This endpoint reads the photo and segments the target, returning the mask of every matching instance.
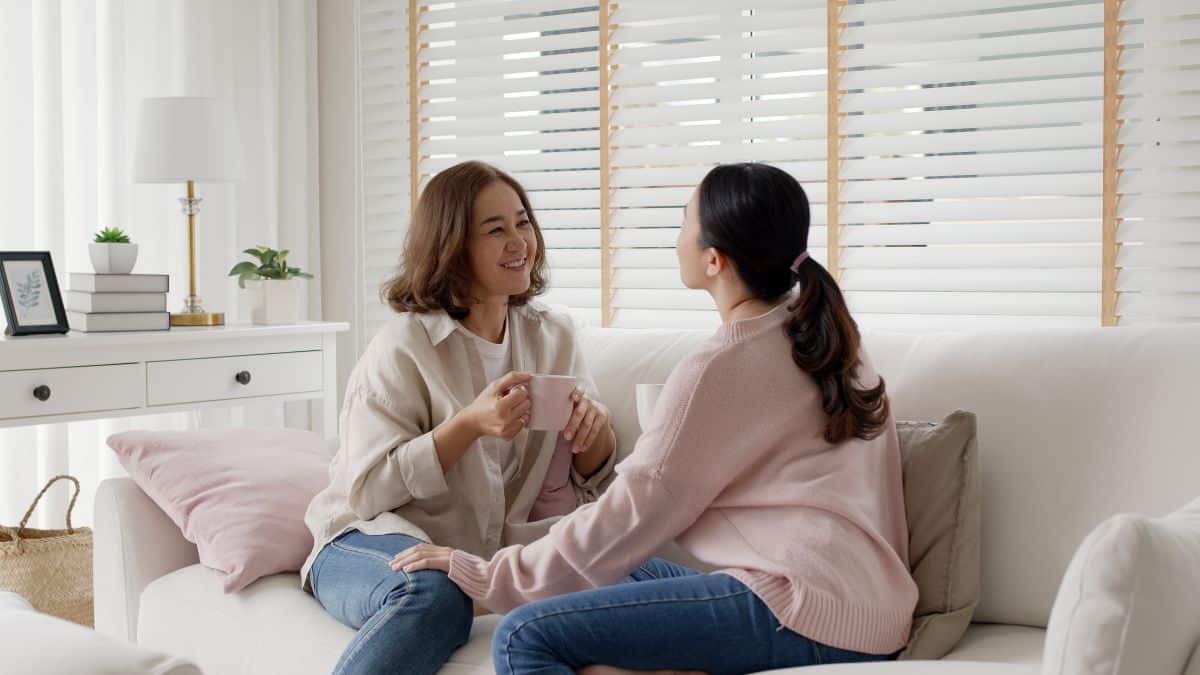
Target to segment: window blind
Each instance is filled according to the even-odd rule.
[[[712,326],[720,321],[706,293],[684,289],[679,278],[675,248],[683,207],[700,178],[716,163],[766,160],[792,173],[804,187],[812,203],[813,225],[810,236],[814,258],[824,260],[826,108],[826,4],[825,0],[762,0],[755,2],[692,2],[677,0],[633,0],[621,2],[611,17],[612,52],[610,153],[612,277],[612,325],[644,327]]]
[[[1103,58],[1103,3],[1089,0],[1067,4],[1009,0],[975,0],[935,4],[918,0],[869,0],[846,6],[843,12],[840,141],[840,280],[851,308],[864,326],[898,328],[937,326],[955,328],[1015,323],[1096,325],[1100,305]]]
[[[395,273],[410,217],[409,54],[409,21],[407,0],[359,0],[357,5],[358,65],[358,158],[360,223],[359,280],[361,296],[360,331],[360,351],[391,315],[391,310],[380,299],[380,286]]]
[[[489,162],[511,173],[528,191],[544,235],[551,272],[551,289],[543,301],[565,305],[580,318],[599,324],[601,275],[600,234],[599,68],[599,9],[596,4],[557,0],[512,0],[497,2],[459,2],[422,6],[419,18],[419,182],[422,187],[438,171],[469,158]]]
[[[1200,6],[1192,0],[1124,0],[1118,17],[1124,23],[1117,36],[1121,45],[1118,117],[1117,239],[1120,247],[1117,257],[1117,315],[1120,323],[1200,321]]]
[[[859,321],[866,326],[918,330],[1021,324],[1043,326],[1200,319],[1200,103],[1199,12],[1189,0],[967,0],[935,4],[916,0],[646,0],[585,4],[572,0],[481,0],[423,5],[395,0],[360,0],[360,162],[363,179],[363,261],[368,325],[387,314],[371,304],[379,282],[394,270],[414,194],[435,172],[464,159],[479,158],[507,169],[527,186],[543,227],[552,269],[550,300],[592,323],[619,326],[709,326],[718,321],[706,296],[681,287],[674,250],[684,202],[705,171],[718,162],[767,161],[794,173],[813,202],[810,248],[837,276]]]

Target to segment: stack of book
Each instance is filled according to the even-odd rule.
[[[169,275],[151,274],[107,274],[73,273],[69,275],[69,289],[63,298],[70,329],[84,332],[169,330],[169,314],[166,310]]]

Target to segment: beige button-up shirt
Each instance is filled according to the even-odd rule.
[[[449,471],[443,472],[434,446],[432,430],[472,402],[487,384],[477,349],[445,312],[397,314],[372,340],[350,375],[340,416],[340,445],[330,465],[330,484],[310,503],[305,520],[314,537],[314,547],[301,572],[304,587],[309,590],[308,573],[320,549],[341,534],[354,528],[366,534],[404,534],[488,558],[505,545],[530,542],[543,536],[557,517],[529,523],[527,518],[544,480],[557,438],[557,432],[521,430],[513,441],[519,467],[505,484],[498,440],[487,436],[477,441]],[[527,306],[510,308],[507,322],[515,371],[576,376],[589,396],[596,398],[597,390],[584,363],[571,318],[533,300]],[[578,503],[594,501],[614,468],[615,451],[595,474],[586,478],[571,470]]]

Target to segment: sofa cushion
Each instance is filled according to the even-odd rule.
[[[330,672],[355,632],[334,619],[308,594],[300,590],[297,574],[280,574],[264,578],[236,594],[222,595],[220,574],[201,565],[188,566],[152,582],[142,595],[138,634],[142,645],[191,659],[209,675],[257,672],[285,672],[296,675],[324,675]],[[1039,629],[1013,626],[971,625],[955,649],[942,662],[864,663],[859,668],[892,668],[897,670],[862,670],[900,675],[906,673],[937,672],[989,675],[1030,675],[1037,674],[1045,631]],[[469,643],[456,652],[441,672],[445,675],[492,674],[490,640],[499,618],[493,615],[476,618]],[[940,666],[942,670],[905,670],[915,665]],[[939,665],[953,661],[958,670],[950,670]],[[1005,662],[1011,667],[1006,670],[994,665]]]
[[[1196,497],[1200,462],[1192,429],[1179,421],[1194,417],[1200,360],[1194,356],[1200,340],[1200,326],[1159,326],[1058,330],[1033,329],[913,335],[865,332],[864,343],[888,385],[897,419],[931,420],[959,407],[977,415],[982,487],[982,590],[975,621],[1046,627],[1059,585],[1078,544],[1101,521],[1119,512],[1164,514]]]
[[[37,612],[20,595],[0,592],[0,673],[36,673],[40,675],[76,675],[83,672],[92,675],[201,675],[196,666],[182,659],[109,638],[90,629],[64,620]]]
[[[906,661],[899,662],[875,662],[859,664],[841,664],[791,668],[768,671],[765,675],[1038,675],[1039,671],[1037,666],[1015,664],[983,662]]]
[[[1042,629],[1016,626],[981,624],[971,624],[954,650],[940,661],[924,660],[908,660],[896,662],[878,662],[859,664],[846,664],[784,669],[769,671],[769,675],[1012,675],[1039,675],[1041,671],[1041,656],[1046,632]]]
[[[898,422],[897,427],[903,459],[904,496],[909,535],[909,560],[919,593],[911,635],[901,659],[939,659],[953,648],[969,625],[980,596],[980,482],[974,414],[956,410],[938,424],[922,422]]]
[[[972,624],[952,651],[943,657],[942,661],[962,661],[1008,663],[1040,667],[1046,636],[1046,630],[1039,628],[998,624]]]
[[[298,573],[278,574],[263,578],[235,594],[222,594],[222,575],[201,565],[192,565],[166,575],[149,584],[143,592],[139,616],[138,639],[142,645],[193,659],[207,675],[231,675],[235,673],[287,673],[291,675],[328,675],[356,632],[336,620],[323,609],[312,596],[301,590]],[[452,675],[491,675],[490,637],[499,619],[494,616],[477,617],[469,642],[457,651],[440,673]]]
[[[233,593],[262,576],[300,569],[312,546],[312,537],[303,519],[311,499],[328,484],[329,446],[316,433],[284,429],[233,428],[180,431],[130,431],[109,436],[108,443],[138,486],[178,525],[187,540],[197,544],[200,562],[223,573],[223,591]]]
[[[1055,602],[1048,629],[1045,673],[1105,673],[1113,675],[1132,675],[1136,673],[1183,673],[1200,639],[1200,525],[1200,498],[1162,519],[1124,513],[1104,521],[1086,537],[1069,566]]]

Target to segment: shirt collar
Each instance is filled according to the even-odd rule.
[[[453,319],[443,310],[417,313],[417,318],[423,325],[433,345],[437,346],[457,330],[457,322]],[[548,309],[545,305],[535,300],[531,300],[526,305],[519,307],[511,307],[509,311],[509,325],[510,331],[514,323],[513,319],[518,317],[534,322],[540,321],[541,315]]]
[[[437,310],[428,312],[417,313],[416,318],[424,327],[433,345],[437,346],[456,330],[456,322],[443,310]]]

